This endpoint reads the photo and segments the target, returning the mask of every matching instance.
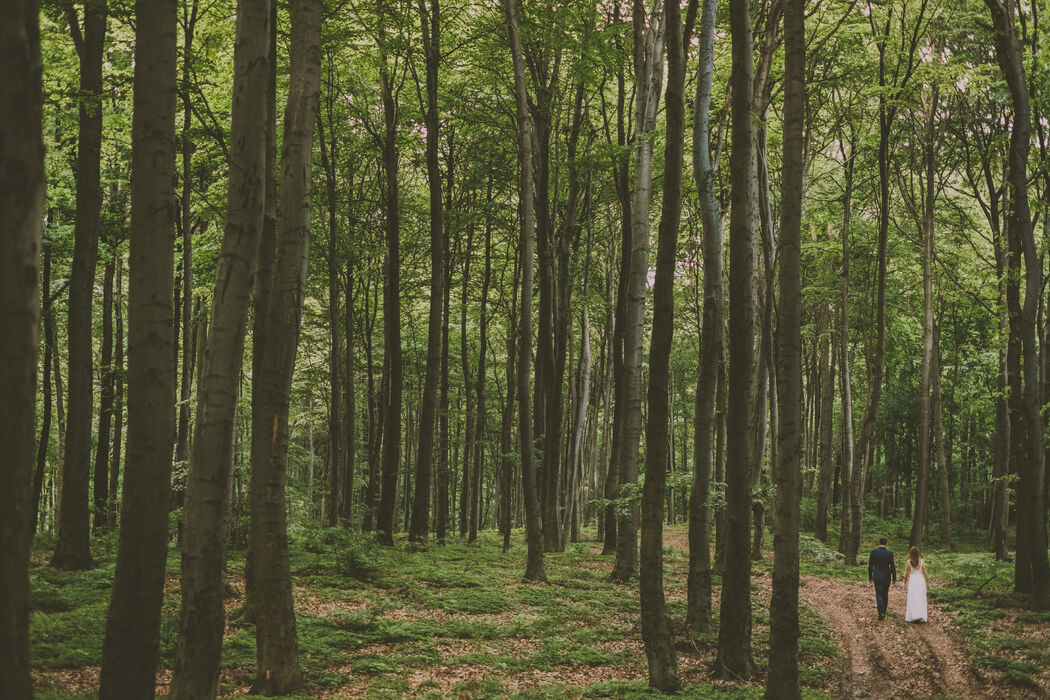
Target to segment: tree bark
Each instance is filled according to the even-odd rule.
[[[181,290],[181,317],[183,338],[175,461],[182,463],[188,462],[190,447],[190,408],[196,346],[194,334],[197,326],[193,322],[192,306],[193,272],[193,222],[191,205],[193,181],[192,156],[195,146],[191,135],[192,117],[192,102],[190,88],[192,61],[191,54],[198,12],[199,0],[193,0],[187,4],[183,4],[183,34],[181,83],[181,95],[183,104],[181,158],[182,171],[181,216],[182,249]]]
[[[103,334],[101,348],[101,385],[95,461],[93,473],[93,491],[94,513],[93,531],[97,534],[106,529],[108,522],[108,509],[110,497],[108,492],[109,482],[108,476],[110,440],[113,404],[113,330],[112,326],[113,282],[116,264],[112,258],[106,262],[103,279]]]
[[[480,304],[479,333],[479,355],[475,385],[476,397],[475,401],[476,423],[473,433],[474,437],[472,476],[472,497],[469,510],[468,544],[476,541],[481,518],[483,466],[486,423],[485,390],[486,361],[488,350],[488,335],[487,298],[489,293],[491,274],[491,252],[492,224],[491,217],[486,216],[484,253],[484,266]],[[491,198],[491,181],[486,202],[486,212],[492,211],[494,204]]]
[[[430,256],[431,270],[426,365],[421,408],[419,442],[409,538],[411,542],[425,543],[428,535],[430,514],[431,476],[433,465],[433,447],[441,364],[442,308],[445,280],[443,207],[439,158],[440,134],[440,117],[438,109],[439,70],[441,57],[440,40],[441,13],[439,0],[430,0],[430,10],[426,6],[425,0],[419,0],[418,6],[422,31],[426,69],[426,108],[425,112],[427,177],[429,186],[430,238]]]
[[[991,13],[996,33],[996,57],[1010,90],[1013,106],[1008,175],[1010,200],[1009,229],[1020,241],[1025,264],[1025,296],[1020,318],[1024,382],[1022,402],[1026,434],[1013,437],[1013,443],[1023,455],[1018,494],[1018,534],[1025,533],[1024,539],[1019,536],[1015,580],[1018,590],[1030,593],[1029,605],[1034,609],[1050,609],[1050,562],[1047,555],[1047,511],[1044,494],[1043,432],[1040,411],[1038,352],[1036,342],[1037,317],[1041,287],[1041,264],[1036,247],[1027,190],[1027,169],[1031,138],[1031,112],[1023,49],[1016,31],[1017,14],[1025,11],[1013,0],[984,0]],[[1029,582],[1028,590],[1024,590],[1024,584]]]
[[[124,340],[122,300],[123,259],[118,255],[115,277],[114,310],[115,342],[114,365],[114,397],[113,412],[114,416],[113,437],[113,445],[110,456],[109,481],[109,490],[110,503],[107,510],[109,518],[109,528],[115,528],[117,523],[118,491],[119,470],[121,462],[123,438],[124,390]],[[55,337],[52,329],[51,336]]]
[[[680,689],[673,631],[665,600],[663,577],[663,521],[667,470],[672,464],[669,454],[669,364],[674,328],[674,284],[681,205],[681,185],[684,156],[684,104],[685,62],[681,8],[677,0],[663,3],[662,18],[651,17],[653,38],[645,43],[655,42],[654,50],[644,60],[650,73],[647,100],[659,103],[659,82],[655,74],[662,74],[661,24],[665,30],[668,74],[665,98],[667,139],[664,162],[663,198],[658,233],[657,258],[653,295],[653,324],[649,355],[648,412],[645,434],[646,465],[641,507],[640,592],[642,634],[649,666],[649,685],[663,692],[675,692]],[[638,445],[634,442],[633,459],[638,459]],[[637,209],[647,213],[648,201]],[[644,16],[636,9],[635,23]]]
[[[513,66],[520,173],[519,178],[522,230],[521,235],[522,281],[517,375],[519,398],[519,441],[526,523],[527,556],[525,580],[546,581],[543,552],[543,535],[537,496],[530,394],[532,358],[532,299],[534,284],[534,266],[535,206],[533,196],[532,149],[524,66],[516,12],[516,0],[503,0]]]
[[[755,361],[754,335],[755,327],[755,212],[756,196],[752,165],[754,156],[752,28],[748,0],[736,0],[729,6],[732,41],[732,131],[730,247],[729,352],[730,357],[727,424],[726,505],[725,570],[723,581],[720,619],[734,620],[736,624],[720,624],[715,675],[747,681],[752,677],[750,571],[751,482],[754,453],[751,444],[754,426],[755,380],[752,369]]]
[[[224,620],[222,574],[225,557],[225,518],[232,463],[230,446],[233,441],[237,392],[254,265],[264,224],[267,178],[268,88],[270,67],[270,32],[271,0],[240,0],[238,10],[230,157],[232,163],[226,220],[207,337],[207,348],[202,357],[196,419],[184,509],[182,601],[173,677],[169,695],[172,700],[192,700],[216,695]]]
[[[32,515],[31,490],[35,440],[37,373],[40,332],[40,252],[45,190],[44,148],[42,137],[42,109],[39,4],[34,0],[6,3],[4,20],[0,25],[0,92],[5,98],[0,104],[0,163],[0,215],[4,222],[4,241],[0,248],[0,325],[9,336],[0,345],[0,390],[6,399],[0,403],[0,421],[5,428],[6,442],[0,462],[0,649],[0,695],[11,700],[32,700],[33,686],[30,668],[29,623],[30,596],[29,573]]]
[[[90,515],[88,496],[91,459],[93,384],[92,335],[92,308],[100,226],[101,191],[100,172],[102,129],[102,56],[106,32],[106,8],[104,2],[86,3],[82,39],[79,20],[71,5],[69,9],[71,26],[80,58],[80,85],[79,132],[77,142],[75,243],[70,283],[68,328],[68,417],[62,473],[62,497],[58,515],[58,539],[51,566],[65,570],[87,569],[94,566],[89,547]]]
[[[384,128],[382,147],[382,158],[384,174],[383,203],[385,217],[386,249],[383,298],[384,355],[387,384],[382,451],[382,487],[376,522],[376,528],[380,544],[392,546],[396,510],[401,441],[403,378],[400,317],[400,217],[398,172],[399,166],[399,149],[397,143],[399,114],[394,93],[394,78],[390,75],[385,46],[381,39],[380,52],[380,84],[383,106]]]
[[[339,266],[337,248],[337,227],[336,161],[338,152],[334,119],[331,110],[331,99],[327,101],[329,132],[326,139],[323,120],[318,117],[318,136],[321,161],[325,175],[328,215],[327,263],[328,283],[329,363],[329,462],[328,507],[325,515],[328,526],[333,527],[339,523],[341,515],[342,480],[346,478],[343,469],[343,455],[344,445],[341,433],[343,417],[340,411],[340,399],[341,389],[339,373],[340,365],[339,300]]]
[[[932,394],[931,399],[932,429],[937,462],[940,503],[939,531],[941,548],[945,551],[951,551],[951,534],[950,530],[951,512],[951,493],[949,475],[949,466],[946,453],[942,414],[942,394],[939,376],[941,366],[939,337],[940,321],[935,325],[935,339]]]
[[[1009,495],[1008,480],[1010,476],[1011,424],[1007,395],[1010,377],[1007,360],[1009,349],[1009,314],[1006,308],[1006,290],[1007,286],[1005,257],[999,235],[992,234],[996,261],[999,317],[999,333],[1002,340],[999,349],[999,362],[995,402],[995,450],[993,470],[993,491],[992,514],[989,527],[993,550],[997,561],[1010,561],[1007,541],[1009,526]]]
[[[802,322],[801,233],[803,186],[805,175],[804,130],[807,115],[805,73],[806,49],[804,0],[784,0],[785,81],[779,274],[780,300],[776,336],[778,424],[776,462],[773,470],[776,487],[772,589],[770,608],[770,651],[766,698],[801,699],[799,664],[799,526],[802,478],[801,470],[803,417],[802,354],[801,326]]]
[[[699,36],[699,73],[694,105],[693,158],[694,179],[697,183],[703,231],[703,289],[704,301],[701,331],[701,352],[695,408],[693,448],[693,480],[689,503],[689,569],[687,585],[687,628],[692,636],[709,632],[712,604],[711,554],[712,514],[710,497],[714,451],[716,396],[720,367],[724,358],[724,324],[723,263],[724,247],[722,223],[714,187],[717,164],[712,162],[710,138],[710,113],[714,66],[714,46],[718,0],[703,0]]]
[[[253,691],[266,695],[286,695],[303,683],[297,655],[297,638],[287,542],[285,491],[289,436],[288,417],[291,387],[302,320],[310,242],[313,132],[317,116],[320,84],[322,1],[300,0],[291,7],[291,64],[287,102],[285,109],[275,263],[267,308],[265,341],[262,348],[259,375],[253,378],[254,391],[262,394],[253,406],[251,504],[251,565],[253,569],[253,603],[256,615],[257,665]],[[260,248],[260,260],[272,251]]]
[[[43,489],[43,481],[51,435],[53,393],[52,380],[52,368],[55,352],[55,334],[49,320],[52,314],[51,293],[51,244],[43,242],[40,323],[43,327],[44,340],[43,373],[43,397],[40,436],[36,457],[36,464],[33,476],[30,532],[30,540],[35,535],[39,518],[40,500]]]
[[[173,321],[175,206],[175,115],[177,92],[177,0],[137,0],[135,8],[136,32],[132,148],[130,248],[129,255],[128,443],[119,547],[103,647],[99,697],[105,700],[154,697],[159,649],[162,599],[167,558],[168,520],[173,442],[175,435],[176,366],[171,361],[174,352]]]
[[[515,255],[511,263],[513,267],[513,279],[511,291],[511,305],[507,335],[507,362],[505,370],[505,378],[507,389],[506,400],[502,417],[500,444],[501,448],[501,521],[500,526],[503,539],[502,552],[509,552],[512,523],[512,487],[515,457],[512,453],[513,445],[512,441],[516,390],[515,365],[517,358],[518,337],[514,330],[517,318],[517,300],[519,293],[520,272],[521,268],[519,256]]]
[[[665,24],[663,12],[656,8],[647,19],[645,3],[641,0],[633,0],[632,23],[634,33],[635,107],[634,163],[631,211],[631,242],[624,252],[629,258],[623,337],[623,401],[619,467],[621,486],[637,483],[639,462],[639,442],[642,431],[641,374],[650,244],[649,217],[651,191],[653,148],[652,132],[655,128],[662,80],[662,60]],[[635,575],[638,569],[637,520],[638,507],[632,502],[622,510],[617,522],[617,555],[611,579],[623,582]]]

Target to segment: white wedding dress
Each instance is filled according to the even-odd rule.
[[[925,565],[921,558],[918,568],[913,568],[909,559],[907,563],[908,570],[907,595],[907,600],[905,618],[906,622],[918,621],[927,622],[927,588],[924,573]]]

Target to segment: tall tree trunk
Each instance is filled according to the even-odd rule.
[[[266,695],[285,695],[298,688],[303,683],[298,661],[296,626],[288,556],[285,490],[289,436],[288,417],[292,379],[303,314],[310,240],[313,130],[317,119],[320,84],[322,1],[300,0],[291,7],[291,61],[288,96],[285,109],[276,244],[276,256],[265,323],[266,329],[258,376],[253,377],[254,391],[262,395],[253,405],[251,503],[251,564],[253,571],[253,601],[256,617],[257,665],[253,691]],[[271,254],[271,250],[259,248],[260,259]]]
[[[640,595],[642,635],[649,666],[649,686],[664,692],[676,692],[680,687],[672,626],[666,607],[663,578],[663,527],[666,474],[672,463],[669,454],[669,364],[674,326],[674,284],[681,205],[681,185],[684,156],[684,104],[685,62],[681,8],[677,0],[663,2],[662,17],[652,16],[646,43],[647,54],[640,63],[649,74],[646,98],[650,103],[659,103],[659,77],[663,72],[661,28],[665,29],[668,72],[665,100],[667,141],[665,153],[662,208],[658,231],[657,258],[653,294],[653,324],[649,355],[648,412],[645,434],[646,465],[641,507]],[[643,18],[640,3],[636,3],[635,24]],[[647,200],[636,211],[648,212]],[[632,458],[638,459],[638,447],[635,441]],[[633,353],[629,353],[629,369],[634,361]],[[634,327],[629,325],[627,330],[634,336]],[[641,299],[645,298],[643,285]]]
[[[450,285],[448,281],[450,277],[451,259],[449,252],[449,237],[446,223],[443,235],[443,256],[445,260],[446,282],[443,287],[442,318],[441,325],[441,346],[439,428],[439,444],[437,458],[435,491],[436,497],[434,521],[436,538],[439,544],[444,544],[448,527],[449,508],[449,384],[448,371],[449,347]]]
[[[173,363],[173,285],[175,218],[175,115],[177,92],[177,0],[137,0],[135,8],[136,32],[132,141],[130,244],[128,386],[128,444],[119,547],[102,653],[100,699],[153,698],[159,652],[161,613],[167,558],[168,520],[173,441],[175,434],[176,367]]]
[[[441,17],[439,0],[430,0],[430,11],[426,6],[425,0],[418,0],[426,66],[426,109],[425,113],[427,177],[429,186],[430,238],[430,256],[431,268],[426,367],[421,407],[419,443],[409,540],[418,543],[426,543],[429,527],[429,509],[433,460],[433,445],[441,364],[442,305],[445,282],[443,208],[439,159],[440,119],[437,102],[439,83]]]
[[[815,492],[816,508],[816,517],[814,536],[824,543],[827,539],[827,523],[833,473],[834,397],[835,373],[834,311],[824,311],[821,315],[816,341],[818,345],[818,367],[820,396],[816,406],[818,419],[815,426],[814,437],[818,474]],[[828,229],[829,242],[834,237],[833,229],[829,222]],[[830,261],[827,270],[830,279],[832,273]],[[851,167],[853,160],[850,156],[847,167]],[[854,150],[851,144],[851,155]]]
[[[998,235],[993,235],[993,242],[996,261],[999,317],[999,334],[1001,339],[995,401],[995,439],[994,448],[992,513],[988,527],[997,561],[1010,561],[1007,542],[1009,525],[1009,494],[1008,481],[1010,473],[1011,423],[1007,395],[1009,377],[1007,359],[1009,351],[1009,314],[1006,308],[1005,299],[1007,285],[1005,255]]]
[[[804,129],[806,118],[806,75],[805,0],[784,0],[785,77],[779,279],[780,297],[776,336],[778,423],[776,460],[773,471],[776,487],[772,589],[770,608],[770,651],[766,698],[801,698],[799,663],[799,526],[802,478],[801,470],[803,417],[802,412],[802,322],[801,235],[803,184],[805,176]]]
[[[109,528],[115,528],[117,521],[118,489],[119,471],[121,462],[124,426],[123,422],[124,406],[124,340],[122,300],[123,259],[118,255],[115,277],[114,310],[115,342],[114,365],[114,395],[113,412],[114,416],[113,437],[113,445],[110,457],[109,480],[109,490],[110,503],[107,510],[109,518]],[[51,336],[55,337],[52,329]]]
[[[940,503],[939,531],[941,548],[945,551],[950,551],[951,547],[950,522],[951,500],[951,493],[949,477],[949,466],[946,454],[942,414],[942,395],[939,375],[941,366],[939,336],[940,322],[938,321],[935,328],[935,339],[932,394],[931,399],[932,423],[933,436],[937,462]]]
[[[345,383],[345,401],[346,409],[344,417],[345,451],[345,473],[341,481],[341,492],[339,498],[341,519],[346,522],[352,522],[356,468],[357,432],[357,415],[355,386],[354,309],[355,293],[354,251],[350,251],[347,255],[345,287],[345,335],[346,343],[344,379]]]
[[[629,256],[627,296],[623,335],[623,401],[620,449],[620,486],[637,483],[639,462],[639,442],[642,431],[642,358],[650,242],[649,217],[654,143],[651,135],[655,128],[662,81],[662,61],[665,19],[658,3],[648,19],[643,0],[633,0],[632,23],[634,34],[635,94],[635,135],[631,214],[631,243],[623,252]],[[637,506],[631,502],[617,519],[617,554],[612,576],[613,581],[626,581],[638,571]],[[657,502],[662,503],[662,494]]]
[[[9,336],[0,345],[0,390],[6,399],[0,403],[0,420],[6,432],[5,448],[0,463],[0,649],[0,695],[11,700],[32,700],[33,686],[30,668],[29,624],[30,592],[28,571],[32,533],[31,489],[35,439],[37,372],[40,332],[40,252],[45,190],[44,150],[42,136],[42,109],[39,4],[34,0],[6,3],[4,20],[0,25],[0,93],[5,96],[0,106],[0,164],[0,215],[4,222],[4,242],[0,249],[0,325]]]
[[[469,509],[471,488],[475,481],[470,478],[470,460],[474,437],[475,420],[474,413],[474,392],[470,384],[469,344],[467,340],[466,325],[467,321],[466,304],[470,286],[470,263],[474,249],[474,227],[470,226],[466,233],[466,241],[462,244],[463,258],[462,286],[460,290],[460,365],[463,376],[463,394],[465,398],[466,409],[463,416],[463,465],[460,471],[459,522],[460,537],[466,537],[469,518]]]
[[[374,334],[375,318],[377,313],[379,290],[376,289],[374,301],[370,301],[371,281],[365,280],[366,315],[362,322],[365,345],[368,403],[367,415],[368,421],[368,475],[364,498],[364,510],[362,520],[362,531],[369,532],[374,530],[379,497],[380,452],[382,440],[381,433],[383,412],[381,404],[383,400],[382,384],[378,393],[375,386],[374,345]]]
[[[503,539],[502,552],[509,552],[512,523],[512,483],[514,475],[514,459],[512,442],[516,389],[515,364],[517,360],[518,336],[514,329],[517,318],[517,303],[521,269],[520,258],[515,254],[511,264],[513,268],[513,279],[511,291],[511,308],[508,320],[508,330],[506,334],[507,350],[507,362],[505,370],[507,393],[502,418],[500,444],[501,448],[501,521],[500,526]]]
[[[343,453],[344,445],[341,433],[343,418],[340,411],[340,375],[339,272],[337,241],[338,230],[336,180],[337,140],[330,99],[328,105],[328,123],[331,130],[326,139],[323,120],[318,112],[318,130],[322,168],[325,174],[328,215],[327,266],[328,278],[328,320],[330,337],[329,352],[329,472],[327,523],[330,527],[339,524],[341,513],[342,480],[346,478],[343,469]]]
[[[472,390],[469,357],[469,349],[467,327],[467,307],[474,236],[474,230],[472,226],[468,229],[465,242],[462,246],[463,262],[462,285],[461,289],[459,330],[460,334],[460,355],[463,389],[465,399],[463,451],[460,478],[461,482],[458,515],[459,537],[467,537],[469,513],[473,481],[471,477],[471,461],[474,430],[475,426],[474,405],[475,394]]]
[[[491,274],[491,244],[492,224],[491,217],[487,215],[485,229],[484,264],[480,302],[479,337],[479,355],[475,388],[476,425],[473,433],[474,437],[472,474],[473,480],[468,529],[468,544],[476,541],[481,518],[482,484],[486,422],[485,389],[486,358],[488,353],[487,324],[487,298],[489,293]],[[486,201],[486,212],[492,212],[494,203],[491,198],[491,183]]]
[[[1013,442],[1023,456],[1018,493],[1018,533],[1026,533],[1024,538],[1019,537],[1015,582],[1020,591],[1031,593],[1029,604],[1033,609],[1050,609],[1050,562],[1047,555],[1047,511],[1044,493],[1045,466],[1043,458],[1043,435],[1040,411],[1038,353],[1036,342],[1037,315],[1041,288],[1041,262],[1036,248],[1027,191],[1027,169],[1031,138],[1031,113],[1023,49],[1016,31],[1017,14],[1025,11],[1013,0],[985,0],[990,10],[996,31],[996,56],[1011,93],[1013,108],[1008,175],[1010,198],[1009,230],[1020,240],[1025,264],[1025,296],[1020,319],[1024,377],[1023,406],[1026,434],[1014,437]],[[1022,586],[1030,581],[1027,592]]]
[[[694,179],[697,183],[703,230],[703,287],[704,301],[701,331],[701,352],[695,408],[693,448],[693,481],[689,504],[689,563],[686,625],[691,635],[709,632],[712,586],[710,545],[712,529],[710,497],[714,450],[716,397],[719,373],[724,356],[724,323],[723,264],[724,246],[722,225],[718,201],[714,193],[716,166],[712,161],[710,138],[710,112],[714,65],[714,38],[718,0],[703,0],[699,36],[699,74],[694,105],[693,152]]]
[[[231,169],[226,221],[207,336],[207,350],[202,356],[198,393],[196,428],[194,432],[184,510],[182,600],[175,664],[169,697],[174,700],[215,697],[224,624],[222,576],[225,557],[225,521],[231,471],[237,393],[253,271],[263,227],[267,194],[268,88],[270,68],[271,0],[239,0],[231,129],[231,160],[239,166]]]
[[[75,243],[70,281],[68,332],[68,421],[62,472],[62,496],[58,518],[58,539],[51,566],[66,570],[86,569],[94,566],[89,547],[90,514],[88,497],[91,459],[93,384],[92,335],[92,308],[100,226],[101,191],[100,170],[102,127],[102,61],[107,21],[105,2],[86,3],[82,36],[76,11],[69,5],[69,19],[80,59],[80,84],[79,132],[77,142]]]
[[[193,272],[192,267],[193,252],[192,194],[193,180],[192,155],[195,148],[191,135],[192,117],[192,103],[190,87],[192,62],[191,54],[198,12],[199,0],[183,4],[182,11],[183,38],[181,76],[182,119],[181,168],[182,186],[181,203],[182,265],[181,313],[182,331],[184,340],[181,367],[175,461],[181,463],[188,462],[190,447],[190,404],[196,345],[191,336],[197,329],[193,322],[192,307]]]
[[[525,507],[527,554],[525,580],[545,581],[542,530],[537,496],[530,394],[532,359],[532,299],[534,284],[534,264],[535,210],[533,191],[531,131],[529,121],[525,74],[516,13],[516,0],[503,0],[508,34],[508,41],[512,56],[515,93],[517,135],[520,167],[519,186],[522,226],[521,239],[522,275],[520,317],[520,335],[517,374],[519,397],[519,447],[521,455],[522,483]]]
[[[43,246],[41,292],[41,310],[40,319],[44,334],[43,380],[42,384],[44,390],[39,444],[37,449],[35,469],[33,475],[30,533],[31,540],[37,529],[41,495],[43,490],[43,480],[50,442],[51,432],[53,396],[52,377],[52,365],[55,352],[55,334],[49,320],[52,314],[51,291],[51,245],[45,242]]]
[[[720,624],[716,675],[747,681],[752,676],[750,564],[751,486],[753,451],[751,444],[754,426],[755,381],[752,369],[755,361],[754,337],[755,325],[755,214],[756,196],[752,165],[754,157],[752,28],[748,0],[738,0],[730,4],[730,21],[732,37],[732,130],[730,254],[729,354],[731,358],[728,389],[726,486],[727,512],[725,545],[726,557],[720,616],[722,620],[736,620],[737,624]]]
[[[939,410],[939,401],[934,401],[934,394],[939,395],[939,373],[936,368],[933,284],[933,271],[935,211],[935,120],[938,91],[936,84],[932,89],[932,95],[923,94],[922,99],[925,113],[923,213],[921,223],[923,246],[923,348],[921,368],[920,393],[919,459],[915,503],[909,543],[914,546],[921,545],[928,518],[928,482],[934,445],[934,424],[940,422],[934,418],[934,412]]]
[[[94,532],[99,533],[107,527],[108,521],[107,511],[110,499],[108,491],[109,483],[108,475],[111,425],[113,404],[113,331],[112,324],[113,284],[115,269],[115,262],[112,257],[116,253],[111,251],[111,258],[106,262],[103,280],[103,334],[101,348],[101,385],[95,462],[93,472]]]
[[[399,113],[394,93],[394,76],[390,75],[385,46],[380,45],[380,82],[383,106],[384,128],[382,155],[384,175],[383,202],[385,218],[386,249],[383,297],[384,355],[387,385],[382,452],[382,488],[376,522],[376,529],[381,544],[392,545],[396,510],[402,429],[403,366],[401,345],[400,282],[400,214],[398,172],[399,166],[399,149],[397,143]]]
[[[629,168],[627,143],[626,82],[622,65],[617,66],[617,103],[616,108],[617,154],[613,159],[613,175],[620,207],[621,221],[621,233],[619,279],[617,287],[614,323],[612,357],[614,384],[612,441],[604,490],[604,498],[611,503],[606,507],[604,541],[602,555],[614,554],[618,543],[618,507],[611,502],[619,497],[621,486],[621,450],[624,402],[623,398],[625,374],[623,368],[625,327],[630,264],[632,208],[630,185],[628,179]],[[620,3],[614,3],[613,25],[620,24]],[[616,37],[616,49],[620,53],[620,42]]]

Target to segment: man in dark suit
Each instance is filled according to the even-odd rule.
[[[874,583],[878,613],[878,620],[885,619],[888,599],[888,593],[891,581],[896,583],[896,573],[893,554],[886,546],[888,540],[884,537],[879,539],[879,546],[869,554],[868,570],[869,580]]]

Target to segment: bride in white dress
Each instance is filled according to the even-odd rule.
[[[904,582],[907,590],[907,601],[905,617],[905,622],[927,621],[927,590],[929,581],[924,560],[920,556],[918,548],[913,546],[909,552]]]

